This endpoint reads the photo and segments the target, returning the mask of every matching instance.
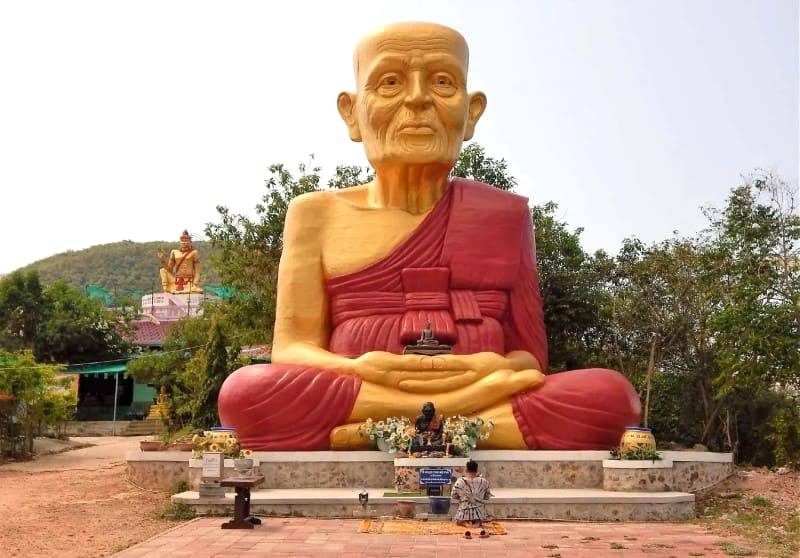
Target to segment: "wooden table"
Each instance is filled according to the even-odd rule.
[[[250,477],[232,477],[226,478],[219,482],[222,487],[235,487],[234,514],[234,519],[222,524],[221,529],[253,529],[255,524],[261,524],[261,520],[250,515],[250,489],[263,483],[265,479],[263,475],[258,475]]]

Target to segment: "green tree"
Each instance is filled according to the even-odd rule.
[[[800,441],[795,430],[783,428],[783,422],[796,404],[800,380],[800,267],[797,262],[800,251],[800,219],[795,191],[776,175],[759,171],[747,177],[742,185],[733,190],[723,208],[705,210],[711,225],[704,238],[710,244],[707,283],[718,287],[710,289],[709,305],[715,310],[711,322],[719,371],[714,380],[717,404],[725,411],[725,428],[745,457],[751,461],[775,459],[778,455],[800,454]],[[756,447],[765,439],[772,439],[777,446],[764,450],[760,456],[747,447]],[[760,408],[768,410],[760,417],[752,416]]]
[[[77,402],[75,393],[68,389],[65,383],[70,380],[62,380],[55,377],[62,368],[37,362],[30,351],[12,353],[0,351],[0,393],[6,395],[0,403],[0,449],[3,453],[16,454],[32,452],[33,439],[44,427],[55,426],[68,419]],[[21,435],[24,440],[23,446],[16,443]]]
[[[458,159],[451,173],[454,176],[472,179],[491,185],[502,190],[513,191],[517,184],[516,178],[509,174],[505,159],[497,159],[487,156],[485,148],[475,142],[463,147]]]
[[[699,441],[715,449],[736,450],[739,459],[757,464],[771,464],[800,454],[797,429],[790,426],[797,404],[797,389],[800,384],[800,329],[797,322],[800,275],[796,265],[800,227],[792,191],[778,178],[764,173],[751,176],[743,185],[733,189],[722,208],[705,209],[710,222],[708,230],[694,238],[669,240],[647,246],[634,238],[625,242],[616,259],[616,269],[609,285],[613,335],[607,351],[613,356],[612,364],[632,378],[649,403],[650,424],[663,439],[693,443]]]
[[[339,189],[364,184],[374,179],[374,173],[372,169],[368,167],[363,167],[352,165],[348,166],[337,166],[333,177],[328,182],[329,189]]]
[[[88,299],[84,293],[61,280],[42,288],[36,271],[26,273],[16,272],[0,281],[0,348],[9,351],[32,350],[37,361],[52,363],[79,363],[114,359],[129,354],[130,344],[126,339],[126,328],[123,315],[104,309],[100,301]]]
[[[171,399],[174,418],[180,427],[188,424],[197,429],[206,429],[219,423],[216,407],[216,402],[221,385],[229,373],[243,365],[244,361],[237,358],[240,350],[238,343],[231,342],[226,332],[229,328],[224,315],[218,315],[216,307],[204,308],[204,315],[181,319],[169,328],[162,351],[144,354],[128,362],[127,374],[135,378],[137,382],[165,386]]]
[[[9,351],[16,351],[32,347],[44,320],[45,302],[44,291],[39,279],[38,273],[34,271],[24,273],[17,271],[4,278],[0,279],[0,348]]]
[[[557,220],[554,215],[558,205],[550,202],[540,206],[534,206],[531,211],[534,224],[537,260],[544,311],[545,323],[548,335],[550,370],[576,369],[603,363],[604,358],[601,350],[608,335],[607,292],[604,287],[614,264],[602,250],[592,255],[586,253],[580,245],[581,227],[571,233],[566,223]]]
[[[239,352],[239,347],[228,347],[228,343],[218,322],[213,321],[208,341],[203,351],[201,364],[202,368],[201,374],[202,388],[192,403],[192,414],[191,423],[194,428],[207,429],[220,423],[217,411],[217,402],[222,383],[238,364],[236,358]]]
[[[58,281],[45,289],[45,318],[33,344],[34,354],[38,361],[47,362],[76,363],[91,362],[116,359],[129,354],[131,349],[126,326],[120,314],[104,309],[100,301],[87,298],[84,293],[62,281]]]
[[[800,221],[795,194],[783,181],[771,174],[760,174],[749,178],[745,184],[733,190],[723,210],[707,209],[706,214],[712,223],[706,237],[715,245],[711,253],[711,280],[722,285],[711,302],[719,308],[714,320],[723,364],[718,384],[723,394],[735,389],[750,392],[764,386],[778,385],[800,389],[800,269],[798,255],[800,248]]]
[[[608,286],[610,295],[608,302],[612,335],[607,340],[606,353],[609,357],[609,366],[625,373],[639,389],[645,405],[644,422],[667,440],[692,444],[702,439],[703,426],[713,422],[718,413],[713,404],[713,387],[710,381],[716,370],[710,344],[709,309],[703,302],[707,297],[702,289],[703,247],[692,239],[673,239],[647,246],[636,238],[625,240],[615,260],[614,272]]]
[[[205,230],[206,235],[217,250],[212,259],[219,272],[222,283],[235,288],[241,294],[225,301],[225,311],[236,324],[244,343],[261,343],[271,338],[274,321],[276,289],[278,266],[283,245],[283,230],[287,208],[293,198],[304,193],[318,190],[320,182],[319,168],[307,169],[305,165],[300,165],[300,174],[296,178],[284,165],[276,164],[269,167],[270,176],[266,181],[267,191],[255,208],[256,220],[251,219],[244,215],[231,213],[225,206],[217,206],[221,221],[217,223],[209,223]]]
[[[201,387],[196,385],[185,389],[180,379],[180,375],[184,373],[188,364],[198,350],[202,349],[206,342],[210,331],[211,320],[204,316],[180,319],[168,328],[162,350],[157,352],[147,352],[128,362],[127,375],[134,377],[140,383],[146,383],[158,386],[164,386],[171,391],[171,395],[180,399],[192,389],[197,390]]]

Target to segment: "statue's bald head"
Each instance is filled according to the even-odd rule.
[[[348,128],[352,141],[363,141],[368,159],[373,165],[399,161],[416,164],[455,164],[463,140],[472,138],[475,125],[486,107],[486,96],[479,92],[468,93],[466,81],[469,54],[465,38],[453,29],[433,23],[396,23],[379,28],[361,39],[354,52],[354,65],[357,88],[355,93],[342,92],[337,99],[337,107]]]
[[[464,76],[466,78],[469,60],[469,50],[465,39],[458,31],[443,25],[424,22],[404,22],[385,25],[376,29],[364,36],[355,47],[353,59],[354,75],[359,88],[362,82],[359,76],[360,71],[368,67],[378,54],[384,51],[392,49],[405,50],[418,49],[424,51],[438,50],[451,52],[462,64]]]

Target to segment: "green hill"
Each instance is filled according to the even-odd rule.
[[[23,267],[21,271],[38,270],[42,283],[49,284],[62,279],[75,286],[82,289],[89,284],[96,285],[112,293],[133,290],[149,292],[161,292],[159,272],[159,263],[156,251],[160,246],[167,255],[169,250],[176,247],[175,241],[133,242],[129,240],[114,243],[99,245],[77,251],[69,251],[51,256]],[[203,241],[192,242],[193,247],[199,251],[201,260],[201,285],[219,285],[218,274],[211,264],[209,256],[212,251],[210,244]]]

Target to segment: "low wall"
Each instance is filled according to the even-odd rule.
[[[68,436],[119,436],[124,435],[131,421],[121,420],[115,421],[70,421],[65,424],[66,432]]]
[[[391,487],[395,484],[397,468],[408,464],[408,459],[395,459],[393,454],[376,451],[361,451],[343,452],[322,451],[318,452],[253,452],[256,468],[267,480],[266,489]],[[470,456],[479,463],[479,471],[491,481],[493,488],[600,488],[604,486],[604,462],[610,455],[604,451],[521,451],[479,450]],[[688,451],[684,452],[662,451],[663,461],[672,463],[668,476],[654,477],[649,489],[669,490],[693,493],[714,486],[732,474],[734,468],[732,454]],[[164,451],[160,452],[133,451],[127,454],[128,476],[138,484],[152,489],[171,490],[180,481],[186,482],[191,490],[198,490],[203,462],[191,459],[191,452]],[[225,460],[225,474],[234,475],[232,460]],[[607,488],[611,490],[642,490],[618,484],[619,488]],[[463,460],[453,459],[454,470]],[[426,464],[426,458],[417,458],[419,464]]]
[[[189,462],[192,452],[172,451],[132,451],[127,453],[126,459],[127,463],[127,476],[134,484],[150,489],[171,492],[181,483],[188,483]]]
[[[643,491],[647,492],[672,491],[694,493],[703,491],[716,485],[732,474],[734,470],[732,454],[728,453],[694,452],[660,452],[663,459],[653,461],[641,460],[603,460],[602,465],[603,476],[602,485],[605,490],[616,491]]]

